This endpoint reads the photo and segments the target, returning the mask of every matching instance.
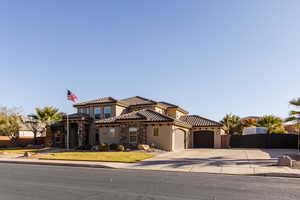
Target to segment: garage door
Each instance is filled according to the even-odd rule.
[[[175,149],[173,150],[178,151],[185,149],[185,133],[184,131],[180,129],[176,129],[174,132],[175,142],[175,148],[174,146]]]
[[[214,132],[212,131],[197,131],[199,132],[194,132],[194,138],[193,140],[194,144],[194,148],[213,148],[214,146]]]

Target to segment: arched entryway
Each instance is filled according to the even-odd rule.
[[[196,148],[214,148],[214,131],[210,131],[204,130],[206,131],[198,131],[193,133],[193,147]]]

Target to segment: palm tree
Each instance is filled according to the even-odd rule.
[[[267,128],[267,132],[268,134],[277,133],[286,133],[286,131],[283,126],[283,120],[280,118],[273,115],[267,115],[265,116],[264,116],[258,120],[257,125],[258,126],[262,127],[266,127]]]
[[[58,112],[60,111],[56,108],[49,106],[50,107],[38,108],[35,109],[36,112],[37,113],[29,116],[34,120],[30,120],[32,121],[31,126],[34,131],[34,142],[36,145],[36,137],[38,130],[38,128],[43,127],[44,130],[48,130],[46,129],[49,128],[53,122],[62,120],[64,113]]]
[[[300,123],[300,111],[295,110],[291,110],[289,114],[289,117],[285,120],[288,122],[292,122],[298,127],[298,131],[299,133]],[[300,109],[300,96],[298,99],[294,99],[289,102],[289,104],[295,107]]]
[[[224,118],[219,122],[223,123],[226,126],[228,130],[227,131],[228,134],[241,133],[241,124],[240,117],[236,115],[229,113],[231,114],[226,114]]]
[[[298,148],[299,150],[299,145],[300,139],[299,141],[300,129],[300,111],[298,110],[291,110],[289,114],[289,116],[286,120],[286,122],[292,122],[295,126],[298,133]],[[291,100],[291,101],[288,103],[292,106],[300,109],[300,96],[299,98]]]
[[[36,108],[36,114],[32,115],[31,115],[33,119],[39,120],[41,122],[47,127],[49,127],[54,121],[58,121],[61,120],[64,114],[60,112],[59,111],[58,109],[50,106],[48,107],[40,108]]]

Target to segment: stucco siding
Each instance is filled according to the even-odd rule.
[[[114,116],[118,116],[122,114],[123,114],[126,108],[121,106],[116,105],[115,107],[115,111],[116,115]]]
[[[162,148],[163,150],[172,151],[172,126],[170,125],[154,126],[159,128],[159,134],[158,136],[154,136],[153,133],[153,126],[149,125],[151,126],[147,126],[147,142],[149,145],[153,144]]]

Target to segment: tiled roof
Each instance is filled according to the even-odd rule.
[[[186,114],[188,114],[188,111],[187,111],[183,109],[177,105],[171,104],[171,103],[160,101],[162,102],[158,102],[158,106],[159,105],[165,108],[165,109],[172,108],[176,108],[180,111]]]
[[[162,102],[158,102],[158,104],[166,108],[171,108],[176,107],[174,108],[178,107],[178,106],[170,103],[161,101]]]
[[[118,116],[100,120],[99,120],[95,122],[99,124],[116,123],[128,120],[137,120],[145,122],[174,122],[175,124],[190,128],[191,128],[191,126],[185,122],[178,120],[176,120],[168,116],[149,109],[145,109],[137,111],[136,111]]]
[[[105,98],[101,98],[94,100],[83,102],[73,105],[76,106],[80,106],[94,104],[99,104],[104,103],[102,104],[107,103],[116,103],[117,101],[117,100],[111,97],[103,97]]]
[[[146,105],[150,104],[149,105],[155,104],[158,102],[148,99],[138,96],[133,96],[135,97],[132,97],[120,100],[119,102],[128,106]]]
[[[201,117],[197,115],[185,115],[180,117],[180,120],[186,122],[194,127],[212,127],[217,126],[215,127],[220,127],[224,126],[223,124],[218,122]]]
[[[70,119],[74,119],[81,118],[88,119],[91,117],[87,114],[81,113],[76,113],[72,114],[69,114],[68,117]],[[62,117],[65,118],[66,118],[66,116]]]

